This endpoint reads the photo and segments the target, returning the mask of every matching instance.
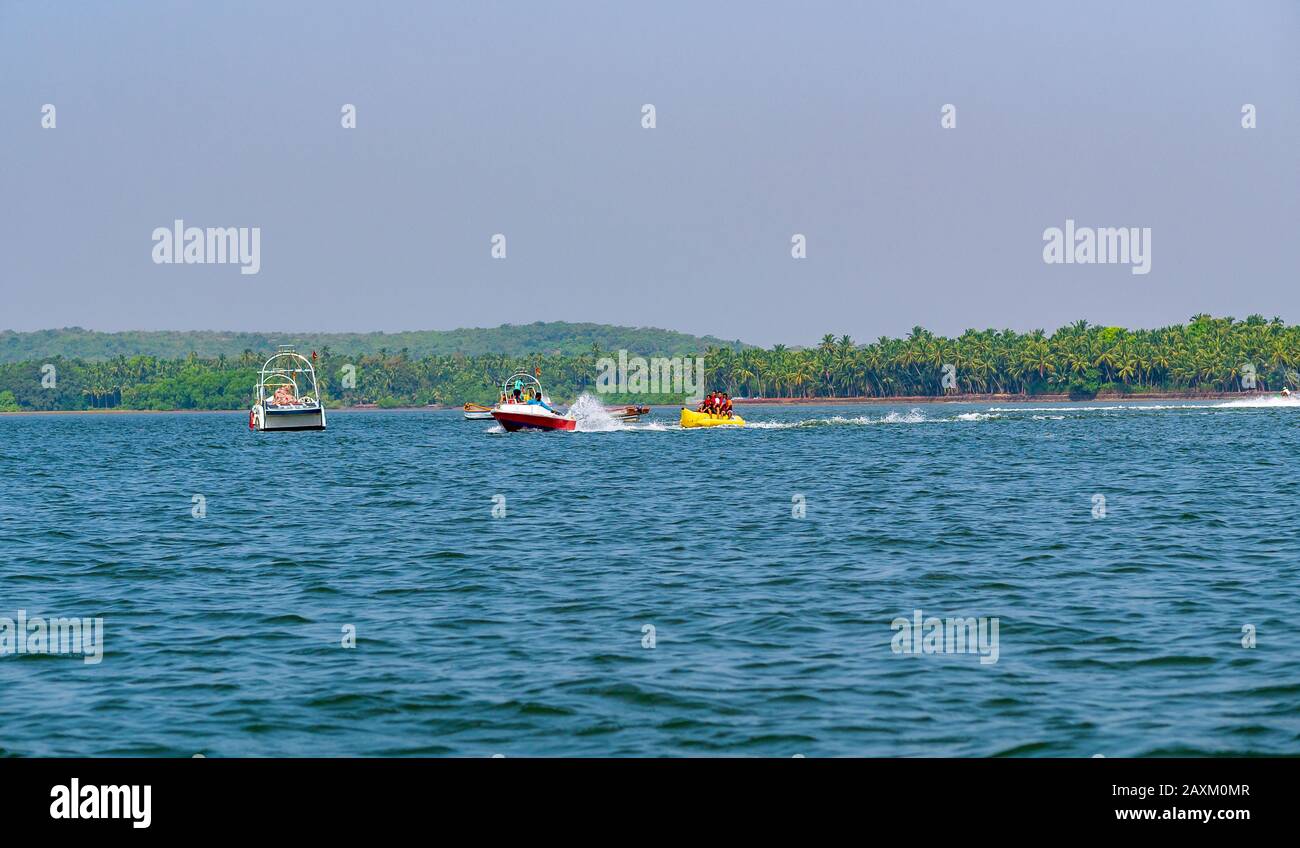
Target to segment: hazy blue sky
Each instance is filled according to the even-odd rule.
[[[829,331],[865,340],[921,324],[949,334],[971,325],[1051,330],[1076,318],[1140,327],[1177,322],[1196,312],[1300,318],[1300,1],[1235,2],[611,3],[33,2],[0,1],[0,328],[401,330],[563,319],[660,326],[762,343],[810,344]],[[1048,266],[1042,260],[1042,231],[1072,218],[1081,225],[1152,228],[1152,273],[1134,277],[1126,265]],[[246,277],[233,265],[154,265],[151,232],[178,217],[190,225],[261,227],[261,273]],[[808,259],[790,258],[791,234],[807,235]],[[341,104],[357,104],[358,128],[340,127]],[[490,258],[490,237],[507,235],[508,259]],[[658,128],[641,128],[641,104],[656,104]],[[57,129],[40,128],[43,103],[57,106]],[[957,128],[940,128],[942,104],[957,106]],[[1241,128],[1242,104],[1257,106],[1258,128]]]

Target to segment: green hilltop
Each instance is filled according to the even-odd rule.
[[[459,354],[477,356],[489,353],[521,357],[534,354],[571,355],[591,352],[593,344],[605,351],[625,350],[640,356],[674,356],[701,352],[709,347],[741,349],[748,345],[707,336],[698,336],[656,328],[616,326],[592,323],[538,322],[524,325],[383,333],[243,332],[201,331],[147,331],[99,332],[76,327],[32,332],[0,331],[0,362],[17,362],[58,357],[98,362],[122,356],[148,356],[173,360],[194,353],[200,358],[237,357],[247,351],[258,353],[273,351],[280,344],[293,344],[300,349],[345,351],[354,355],[406,352],[412,358]]]

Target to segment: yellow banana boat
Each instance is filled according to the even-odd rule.
[[[682,407],[680,417],[680,425],[684,428],[727,426],[744,427],[746,422],[740,416],[736,415],[729,417],[693,411]]]

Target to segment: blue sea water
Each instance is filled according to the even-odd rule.
[[[249,433],[245,414],[0,417],[0,617],[103,617],[103,658],[13,652],[0,657],[0,754],[23,755],[880,756],[1136,756],[1300,754],[1300,563],[1296,509],[1300,404],[1262,401],[742,408],[750,428],[682,431],[668,409],[635,426],[589,418],[578,433],[504,433],[454,412],[333,412],[325,433]],[[897,653],[891,622],[921,616],[998,619],[997,653]]]

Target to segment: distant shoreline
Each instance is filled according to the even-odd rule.
[[[1067,393],[1047,393],[1030,395],[993,393],[882,397],[828,398],[775,398],[733,399],[733,404],[760,405],[814,405],[956,403],[1072,402],[1078,403],[1165,400],[1208,400],[1276,396],[1280,392],[1157,392],[1153,393],[1098,393],[1095,397],[1083,399],[1071,399]]]
[[[185,414],[233,414],[248,415],[248,408],[228,409],[179,409],[163,410],[112,408],[106,409],[63,410],[25,410],[0,412],[0,417],[11,416],[46,415],[162,415]],[[460,410],[461,406],[435,405],[412,407],[392,407],[385,409],[370,405],[362,406],[326,408],[326,414],[377,411],[444,411],[453,409]]]
[[[44,415],[157,415],[188,414],[248,414],[248,408],[230,409],[179,409],[163,410],[112,408],[108,409],[63,410],[24,410],[5,412],[0,412],[0,417],[9,416]],[[381,411],[443,411],[462,408],[458,406],[437,406],[431,405],[418,407],[392,407]],[[326,408],[326,414],[374,411],[380,411],[380,406],[355,406],[349,407]]]
[[[861,397],[757,398],[733,399],[734,405],[757,406],[846,406],[867,404],[888,405],[938,404],[947,403],[1075,403],[1198,400],[1224,400],[1279,396],[1280,392],[1168,392],[1131,394],[1100,393],[1094,398],[1073,400],[1063,393],[1026,395],[989,393],[935,396]],[[81,415],[229,414],[246,414],[248,409],[218,410],[175,409],[171,410],[145,410],[115,408],[79,410],[27,410],[0,412],[0,416]],[[459,405],[436,405],[381,408],[374,405],[326,408],[328,414],[376,411],[405,412],[436,412],[462,409]],[[650,404],[652,409],[678,409],[680,404]],[[617,407],[625,404],[610,404]]]

